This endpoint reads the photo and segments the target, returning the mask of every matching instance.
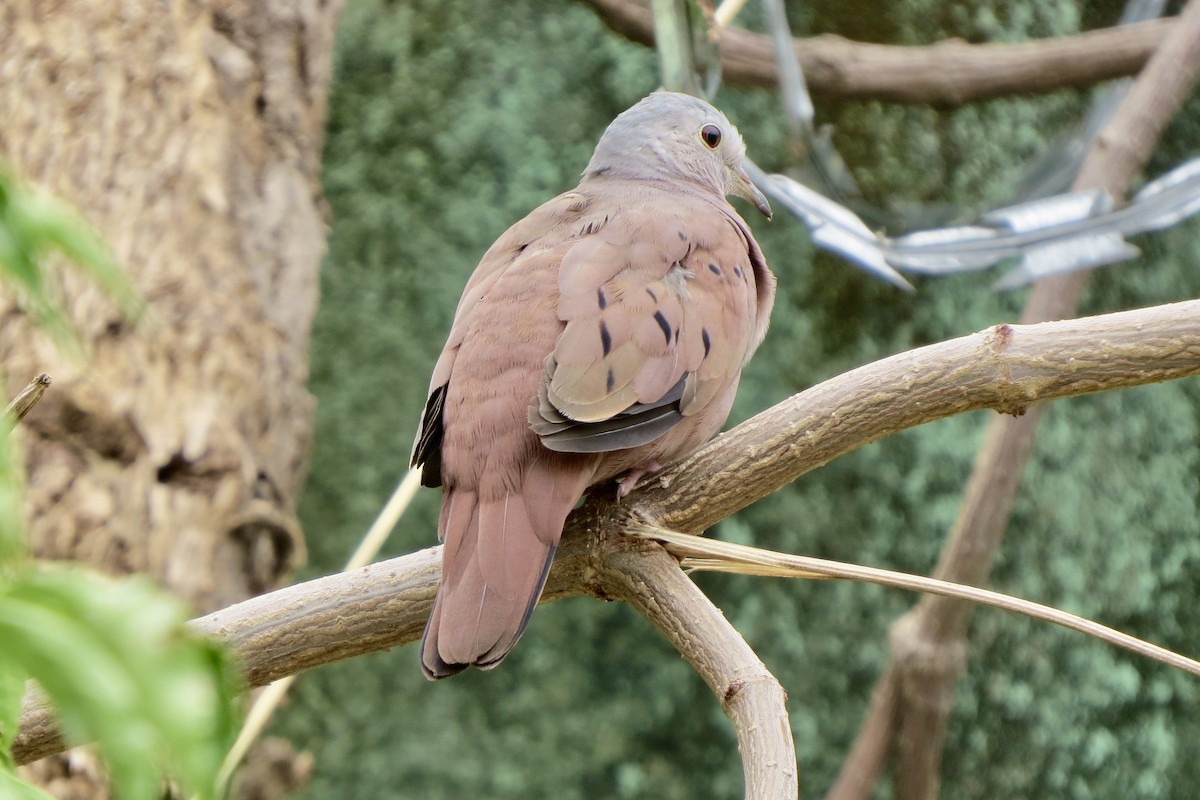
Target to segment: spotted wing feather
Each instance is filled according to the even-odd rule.
[[[732,386],[761,335],[769,309],[758,306],[771,287],[758,288],[759,275],[771,280],[759,251],[737,218],[704,199],[676,196],[672,202],[622,208],[565,252],[559,274],[559,317],[566,325],[548,359],[538,399],[530,408],[530,424],[547,448],[562,452],[604,452],[635,447],[657,439],[688,416],[700,413]]]

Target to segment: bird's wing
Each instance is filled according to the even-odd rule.
[[[686,194],[673,194],[668,202],[633,202],[628,198],[599,199],[579,224],[584,227],[578,241],[565,252],[559,273],[559,317],[566,325],[546,363],[539,396],[530,409],[530,424],[547,448],[561,452],[593,453],[632,448],[657,439],[685,417],[701,413],[734,381],[762,335],[768,309],[759,309],[761,275],[771,279],[757,247],[736,215],[711,200]]]
[[[443,438],[443,417],[447,388],[459,350],[470,326],[472,314],[479,302],[514,263],[532,247],[538,247],[557,241],[562,227],[570,225],[589,209],[591,202],[590,198],[578,192],[568,192],[545,203],[508,229],[486,252],[468,282],[458,305],[449,335],[432,374],[427,401],[411,456],[411,466],[422,466],[422,485],[432,487],[441,486],[441,450]]]

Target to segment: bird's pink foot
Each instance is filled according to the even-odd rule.
[[[630,470],[618,482],[618,488],[617,499],[619,500],[632,492],[642,478],[646,476],[655,474],[663,468],[663,465],[656,461],[652,461],[647,464]]]

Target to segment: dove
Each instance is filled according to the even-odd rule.
[[[437,532],[443,545],[442,578],[420,647],[423,672],[432,681],[471,667],[495,668],[520,638],[537,603],[567,516],[589,486],[618,478],[618,500],[642,478],[689,454],[717,433],[730,412],[742,369],[766,333],[776,282],[749,228],[725,197],[742,196],[770,219],[770,206],[742,167],[746,148],[738,131],[721,112],[703,100],[678,93],[654,92],[615,118],[600,139],[576,189],[549,200],[511,227],[487,250],[464,290],[444,348],[435,366],[412,457],[424,485],[444,490]]]

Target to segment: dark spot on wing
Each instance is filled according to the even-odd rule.
[[[735,275],[740,279],[744,279],[744,274],[740,266],[735,266],[734,271]]]
[[[613,369],[610,367],[607,372],[606,385],[606,391],[611,393],[613,391],[615,384],[615,377]]]
[[[720,266],[715,263],[709,263],[708,267],[715,275],[719,276],[722,274]]]
[[[651,288],[647,287],[646,291],[655,303],[658,303],[658,298],[655,292]]]
[[[681,241],[688,242],[688,236],[682,229],[677,232]]]
[[[597,287],[597,293],[598,305],[601,310],[605,309],[607,305],[607,298],[603,287]]]
[[[607,327],[605,322],[601,321],[600,326],[600,332],[603,354],[605,357],[610,353],[612,344],[611,335]]]
[[[660,310],[655,312],[654,317],[655,320],[664,333],[665,343],[670,345],[672,333],[670,324]]]
[[[702,328],[702,340],[704,347],[704,357],[708,357],[711,347],[711,341],[709,333],[706,328]]]

